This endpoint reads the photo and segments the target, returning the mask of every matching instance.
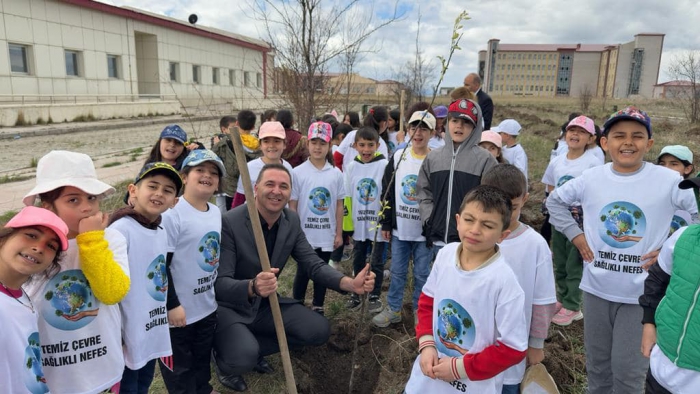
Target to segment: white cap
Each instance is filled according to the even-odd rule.
[[[504,119],[497,127],[498,132],[502,132],[513,136],[517,136],[520,134],[521,126],[516,120],[512,119]]]
[[[436,124],[436,118],[430,113],[426,111],[415,111],[411,116],[408,123],[412,124],[419,121],[427,125],[431,130],[435,130]]]

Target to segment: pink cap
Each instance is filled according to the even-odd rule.
[[[503,144],[502,141],[502,137],[496,132],[492,130],[487,130],[482,132],[481,139],[480,143],[481,142],[489,142],[500,148],[501,148]]]
[[[596,135],[595,128],[593,120],[585,116],[581,115],[571,120],[565,129],[568,130],[572,127],[576,126],[580,127],[584,129],[592,135]]]
[[[9,221],[4,227],[16,229],[33,226],[42,226],[50,229],[55,232],[59,239],[61,244],[61,250],[64,251],[68,249],[68,242],[67,235],[69,230],[66,224],[54,213],[46,209],[33,206],[26,206]]]
[[[275,121],[273,122],[266,122],[262,124],[259,130],[258,137],[259,139],[263,139],[267,137],[271,137],[283,139],[286,139],[286,134],[284,128],[280,122]]]
[[[332,127],[329,123],[318,121],[320,122],[315,122],[311,124],[308,130],[308,134],[307,138],[309,141],[316,138],[321,139],[327,143],[331,141],[332,137]]]

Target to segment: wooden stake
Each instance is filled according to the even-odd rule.
[[[252,185],[245,157],[245,154],[238,128],[234,126],[231,136],[232,143],[240,173],[240,178],[243,185],[248,209],[254,234],[257,251],[263,271],[270,272],[271,268],[258,212],[256,208]],[[286,384],[288,393],[293,394],[297,394],[297,392],[289,351],[280,308],[277,293],[275,292],[268,297],[271,308],[285,375]]]
[[[404,136],[404,142],[405,140],[406,132],[404,128],[404,124],[405,102],[404,104],[405,96],[405,90],[401,90],[400,99],[400,124],[399,131],[400,129]]]

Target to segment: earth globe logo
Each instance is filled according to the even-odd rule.
[[[364,205],[368,205],[376,200],[378,191],[377,184],[373,179],[369,178],[362,178],[358,183],[356,189],[358,193],[358,199],[360,203]]]
[[[310,211],[317,215],[326,215],[330,207],[330,203],[331,195],[329,190],[324,187],[317,187],[313,188],[309,194],[308,208],[309,206]]]
[[[62,330],[75,330],[83,327],[91,322],[97,316],[98,305],[87,280],[81,270],[68,270],[59,273],[47,283],[44,294],[44,298],[47,302],[42,303],[42,313],[46,321],[55,328]]]
[[[565,175],[561,177],[560,177],[558,181],[557,182],[556,187],[560,187],[561,186],[567,182],[572,179],[574,179],[574,177],[569,175]]]
[[[26,370],[24,377],[24,383],[29,392],[33,394],[47,393],[49,390],[46,384],[46,380],[43,373],[41,361],[41,352],[38,332],[33,332],[28,338],[28,345],[25,351],[24,365]]]
[[[418,204],[416,182],[417,184],[417,175],[411,174],[404,177],[401,181],[401,198],[404,203],[408,205],[414,205]]]
[[[152,261],[149,265],[146,272],[146,276],[148,280],[146,285],[147,287],[147,291],[152,298],[157,301],[165,301],[168,286],[168,282],[165,257],[161,254]]]
[[[677,215],[674,215],[672,219],[669,234],[669,236],[673,235],[676,231],[682,227],[688,226],[688,222],[683,218]]]
[[[599,234],[602,240],[607,244],[616,248],[628,248],[637,244],[644,235],[646,228],[646,221],[645,216],[640,208],[629,202],[618,201],[607,205],[601,210],[599,218],[601,223],[599,227]]]
[[[437,335],[440,340],[436,345],[441,352],[448,355],[460,356],[469,350],[473,345],[475,337],[475,324],[469,313],[459,304],[455,301],[450,299],[444,299],[438,304],[437,317]]]
[[[198,260],[198,264],[203,271],[212,272],[218,267],[220,250],[220,236],[218,232],[212,231],[205,234],[198,244],[198,250],[202,258]]]

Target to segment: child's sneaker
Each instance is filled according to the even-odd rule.
[[[383,304],[379,296],[375,295],[370,295],[368,299],[369,299],[368,304],[368,311],[371,313],[377,313],[383,310]]]
[[[378,314],[373,317],[372,322],[375,326],[382,328],[388,327],[390,324],[394,324],[399,323],[402,321],[401,313],[392,311],[388,306],[382,312]]]
[[[572,322],[583,319],[583,315],[581,311],[571,311],[565,308],[563,308],[553,317],[552,322],[560,326],[569,326]]]
[[[322,306],[313,306],[312,305],[311,310],[321,315],[324,315],[324,307]]]
[[[348,261],[352,259],[353,257],[353,251],[354,249],[352,245],[346,245],[344,248],[342,257],[341,261]]]
[[[356,309],[361,305],[361,301],[359,295],[355,294],[352,294],[346,303],[346,308],[352,310]]]
[[[556,314],[563,308],[563,304],[561,302],[557,301],[555,305],[555,308],[554,313]]]

